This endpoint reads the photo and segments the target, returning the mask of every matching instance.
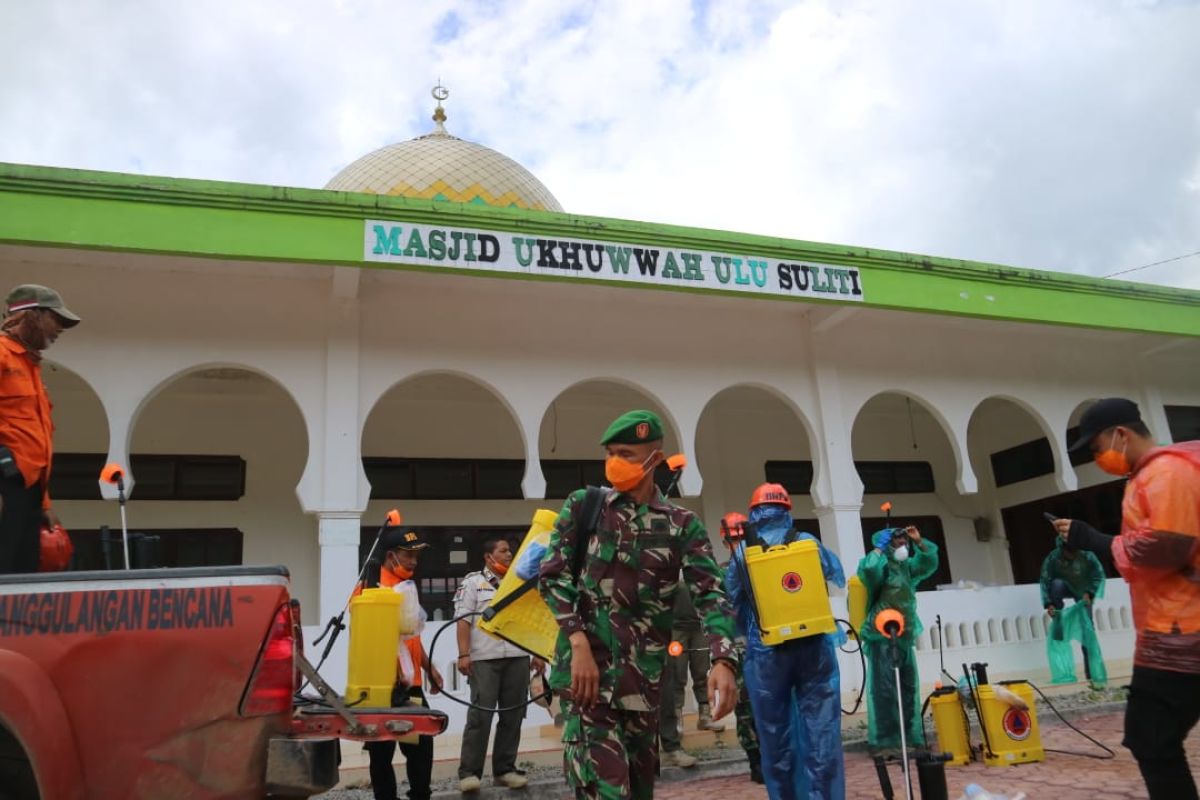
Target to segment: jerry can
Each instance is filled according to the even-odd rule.
[[[847,599],[849,622],[854,633],[852,635],[857,638],[857,633],[865,622],[868,608],[868,592],[860,578],[856,574],[850,576],[847,582],[848,595]]]
[[[969,763],[971,756],[968,722],[956,687],[938,687],[930,696],[929,704],[935,727],[939,751],[950,754],[950,760],[944,763],[948,766],[961,766]]]
[[[537,591],[536,578],[526,581],[511,568],[503,578],[490,604],[476,623],[480,629],[491,635],[505,640],[522,649],[547,661],[553,660],[555,645],[559,631],[557,621]],[[534,513],[531,525],[511,563],[517,564],[528,547],[535,541],[546,546],[558,514],[552,510],[540,509]]]
[[[764,549],[760,544],[745,548],[745,562],[760,625],[762,642],[767,645],[776,645],[788,640],[836,631],[824,575],[821,567],[818,543],[812,539],[804,539],[784,545],[777,545]]]
[[[391,706],[391,693],[397,677],[397,655],[400,638],[400,619],[403,596],[389,588],[368,588],[351,598],[349,606],[350,620],[347,688],[345,694],[347,701],[363,707],[386,708]]]
[[[977,687],[981,719],[986,731],[984,761],[989,766],[1008,765],[1043,761],[1045,757],[1036,716],[1033,691],[1027,681],[1002,681],[1000,684],[1024,700],[1028,708],[1020,709],[997,698],[995,690],[988,684],[981,684]]]

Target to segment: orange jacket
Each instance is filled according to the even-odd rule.
[[[411,685],[418,687],[422,686],[422,675],[425,652],[420,636],[414,636],[407,639],[402,639],[401,646],[408,649],[410,657],[415,668],[415,673]],[[383,588],[391,588],[400,583],[402,579],[386,567],[381,567],[379,586]],[[363,588],[360,582],[354,589],[353,596],[361,594]]]
[[[0,444],[11,450],[27,487],[38,483],[48,486],[52,460],[52,443],[53,427],[50,401],[42,381],[40,364],[32,359],[24,345],[11,337],[0,334]],[[50,508],[48,488],[43,495],[42,508]]]
[[[1156,448],[1136,463],[1123,498],[1121,535],[1113,540],[1112,553],[1117,568],[1130,585],[1133,617],[1137,632],[1135,664],[1172,671],[1200,674],[1200,440]]]

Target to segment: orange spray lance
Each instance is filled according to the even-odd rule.
[[[126,502],[124,477],[125,473],[124,468],[116,462],[108,462],[100,473],[100,480],[104,482],[117,487],[122,529],[122,537],[124,561],[125,570],[130,570],[130,561],[126,512],[125,506]]]

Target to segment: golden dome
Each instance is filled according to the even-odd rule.
[[[443,126],[445,115],[440,102],[449,94],[439,85],[432,94],[439,102],[434,115],[435,129],[430,133],[405,142],[391,144],[367,154],[344,168],[326,184],[325,189],[539,210],[562,211],[561,205],[545,186],[531,173],[513,160],[487,147],[450,135]]]

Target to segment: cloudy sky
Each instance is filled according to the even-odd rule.
[[[452,133],[500,150],[533,170],[569,211],[890,249],[1102,276],[1172,258],[1124,278],[1200,289],[1200,2],[1046,0],[618,0],[614,2],[425,0],[0,0],[0,161],[320,188],[346,163],[379,146],[429,132],[433,101],[428,93],[439,77],[450,90],[447,127]]]

